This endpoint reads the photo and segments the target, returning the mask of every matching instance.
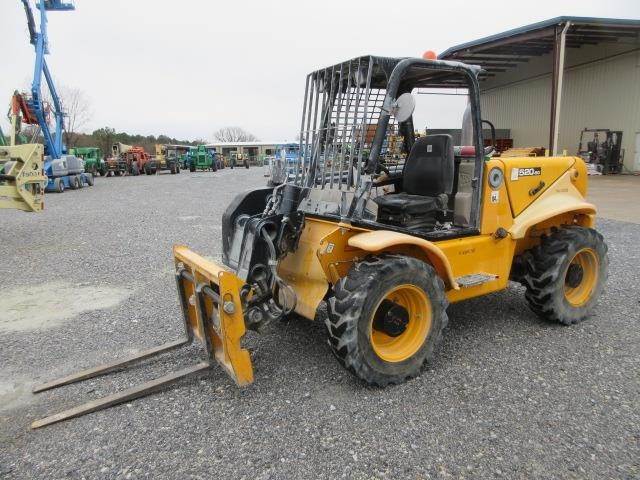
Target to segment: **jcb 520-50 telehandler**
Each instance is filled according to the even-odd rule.
[[[568,325],[588,317],[603,289],[608,269],[607,247],[594,226],[596,208],[585,200],[588,175],[583,161],[575,157],[527,157],[493,158],[491,146],[484,150],[477,67],[449,61],[363,56],[308,74],[300,137],[300,155],[295,173],[285,184],[239,194],[222,217],[223,264],[214,263],[181,246],[174,247],[176,278],[187,338],[36,388],[40,390],[94,376],[199,338],[208,355],[200,364],[34,423],[34,428],[135,398],[218,362],[240,386],[254,381],[249,352],[240,345],[246,329],[262,330],[269,322],[293,313],[312,321],[322,301],[328,304],[327,332],[329,346],[340,364],[370,385],[387,386],[416,376],[435,353],[447,321],[447,305],[507,288],[510,279],[525,285],[529,307],[542,318]],[[462,137],[470,139],[466,145],[455,146],[450,135],[414,135],[414,91],[435,88],[467,89],[469,105]]]

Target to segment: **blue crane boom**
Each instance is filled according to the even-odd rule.
[[[31,97],[29,105],[38,120],[44,140],[45,154],[54,159],[60,158],[64,151],[63,141],[64,116],[61,104],[45,56],[49,51],[47,28],[47,11],[66,11],[75,9],[73,3],[57,0],[36,0],[36,4],[40,14],[40,31],[37,30],[33,12],[30,5],[29,0],[21,0],[25,10],[30,38],[30,42],[34,47],[36,55],[33,79],[31,89]],[[51,95],[55,125],[55,131],[51,130],[47,121],[45,109],[41,91],[43,75]]]

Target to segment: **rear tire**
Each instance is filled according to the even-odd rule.
[[[79,189],[84,187],[84,183],[81,175],[79,174],[78,174],[75,176],[77,188]]]
[[[335,356],[344,367],[369,384],[380,386],[401,383],[420,374],[424,364],[431,359],[442,337],[442,332],[448,321],[446,310],[448,304],[443,282],[432,266],[414,258],[395,254],[387,254],[379,256],[373,256],[355,264],[346,276],[334,286],[335,296],[328,301],[329,316],[326,322],[329,337],[328,342]]]
[[[93,186],[94,184],[94,178],[93,174],[90,174],[86,175],[86,177],[88,186]]]
[[[63,181],[61,178],[57,178],[55,179],[54,180],[54,188],[57,193],[63,193],[65,189],[65,186]]]
[[[544,239],[541,244],[523,255],[526,271],[522,279],[526,289],[525,297],[531,309],[543,319],[569,325],[582,321],[589,316],[604,288],[608,274],[608,263],[607,246],[601,234],[593,229],[575,226],[559,228]]]

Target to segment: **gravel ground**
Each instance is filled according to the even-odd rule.
[[[608,290],[591,319],[570,329],[541,322],[527,309],[521,287],[449,307],[450,323],[436,360],[421,377],[400,386],[384,389],[367,388],[339,366],[326,346],[322,322],[279,322],[261,336],[249,334],[247,343],[254,357],[256,383],[239,391],[219,369],[186,380],[165,391],[136,401],[31,432],[29,422],[84,400],[95,398],[194,362],[200,353],[195,347],[166,354],[130,370],[34,396],[29,393],[30,386],[131,351],[177,338],[181,328],[172,272],[171,245],[181,242],[206,255],[220,254],[220,216],[236,190],[264,184],[261,169],[222,172],[98,179],[92,189],[47,196],[46,212],[39,215],[0,210],[0,306],[0,478],[237,478],[640,478],[639,291],[640,225],[601,219],[599,226],[610,246],[611,268]]]

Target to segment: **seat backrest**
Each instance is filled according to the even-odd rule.
[[[454,152],[452,138],[449,134],[437,134],[424,136],[416,140],[405,163],[403,174],[403,190],[408,194],[434,197],[442,194],[451,194],[453,188],[454,166]]]

